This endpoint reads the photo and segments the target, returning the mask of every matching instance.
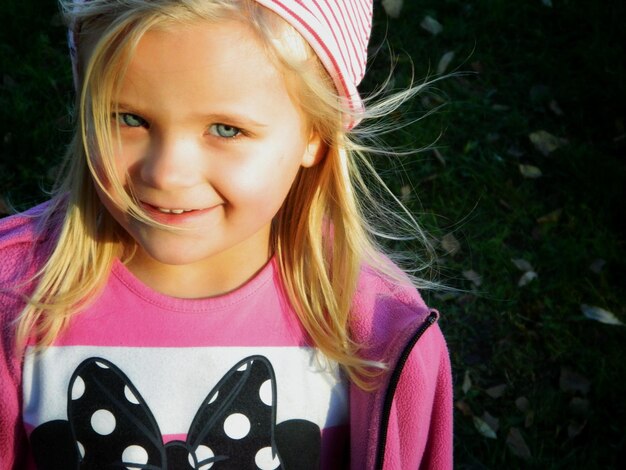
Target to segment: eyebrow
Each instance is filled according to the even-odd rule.
[[[131,111],[138,111],[136,108],[123,102],[112,102],[111,105],[112,108],[120,108]]]

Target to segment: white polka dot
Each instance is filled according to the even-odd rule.
[[[271,380],[266,380],[261,386],[259,390],[259,396],[263,403],[267,405],[267,406],[271,406],[273,397],[272,396],[272,385]]]
[[[108,435],[112,433],[115,429],[116,425],[116,420],[114,416],[111,412],[107,410],[102,409],[95,412],[91,417],[91,426],[95,432],[101,435]]]
[[[131,445],[124,450],[122,454],[122,463],[130,470],[138,470],[142,467],[127,466],[130,464],[144,465],[148,463],[148,454],[146,450],[142,447],[137,445]]]
[[[139,400],[137,398],[133,393],[128,386],[125,386],[124,390],[124,394],[127,400],[131,403],[136,405],[139,404]]]
[[[273,452],[271,447],[264,447],[257,452],[255,456],[255,463],[257,467],[261,470],[274,470],[279,466],[280,462],[277,454]]]
[[[71,398],[72,400],[76,400],[82,397],[85,391],[85,383],[83,379],[79,376],[77,376],[74,381],[71,392]]]
[[[224,430],[227,436],[233,439],[241,439],[245,437],[249,433],[251,425],[249,419],[244,415],[240,413],[234,413],[227,417],[224,423]]]
[[[84,447],[81,442],[77,441],[76,442],[76,443],[79,453],[81,459],[83,459],[85,455],[85,451]]]
[[[219,391],[216,391],[210,398],[208,402],[208,404],[213,404],[211,403],[215,402],[219,395]]]
[[[210,458],[214,457],[214,453],[208,446],[201,445],[196,448],[195,453],[195,462],[194,460],[194,456],[189,453],[188,460],[191,467],[196,468],[194,463],[198,462],[199,463]],[[198,470],[207,470],[213,466],[213,462],[209,462],[198,467]]]
[[[99,367],[103,369],[109,369],[109,366],[101,362],[97,361],[94,363]]]
[[[237,370],[238,372],[242,372],[246,370],[248,367],[248,363],[244,363],[244,364],[240,366]]]

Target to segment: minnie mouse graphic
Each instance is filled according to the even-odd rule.
[[[38,426],[30,436],[37,467],[44,469],[147,469],[160,470],[257,469],[319,468],[320,452],[320,428],[310,421],[294,419],[276,424],[276,378],[270,361],[265,356],[250,356],[238,362],[227,372],[202,401],[190,426],[185,440],[176,440],[164,443],[157,423],[145,400],[129,378],[113,363],[101,358],[93,357],[82,362],[71,377],[68,389],[68,419],[51,421]]]

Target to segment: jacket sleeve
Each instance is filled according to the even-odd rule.
[[[450,360],[446,344],[438,325],[434,324],[423,335],[412,350],[402,372],[390,414],[384,466],[384,470],[425,469],[447,470],[453,467],[453,402]]]
[[[20,361],[15,357],[14,348],[13,324],[4,310],[0,316],[0,326],[2,330],[0,341],[0,444],[0,470],[9,470],[13,468],[23,468],[21,459],[25,457],[26,437],[21,417],[21,379],[20,374],[21,368]],[[0,308],[4,309],[6,303],[2,302],[0,294]]]
[[[25,304],[24,295],[30,289],[28,281],[35,272],[34,251],[35,244],[33,234],[34,219],[17,215],[0,220],[0,470],[19,469],[25,468],[26,464],[28,444],[22,418],[21,372],[22,368],[21,354],[16,351],[15,338],[15,320]]]

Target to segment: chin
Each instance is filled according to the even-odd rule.
[[[178,266],[190,265],[198,262],[205,261],[211,258],[212,253],[198,252],[192,248],[188,249],[178,246],[180,247],[169,247],[165,249],[156,249],[152,250],[145,246],[142,251],[153,262],[165,265]]]

